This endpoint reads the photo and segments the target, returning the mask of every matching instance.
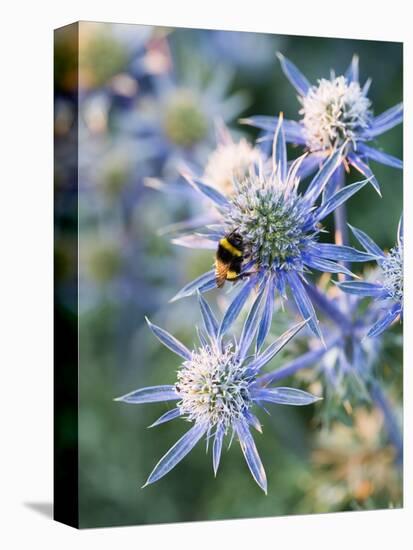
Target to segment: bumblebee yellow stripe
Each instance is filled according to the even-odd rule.
[[[240,275],[237,272],[230,270],[227,273],[226,278],[227,280],[231,280],[235,279]]]
[[[229,242],[227,238],[224,238],[219,241],[219,243],[220,245],[235,256],[240,257],[242,256],[242,252],[235,247]]]

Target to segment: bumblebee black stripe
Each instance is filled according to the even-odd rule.
[[[227,251],[234,256],[241,257],[242,255],[242,250],[233,244],[230,240],[230,238],[224,237],[219,242],[219,247],[223,248]]]

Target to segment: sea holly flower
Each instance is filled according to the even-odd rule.
[[[234,141],[227,128],[222,124],[217,127],[217,133],[218,141],[217,146],[208,157],[204,172],[203,179],[207,184],[218,189],[224,196],[231,196],[235,192],[233,180],[242,181],[249,173],[250,167],[256,163],[263,162],[264,158],[262,153],[259,148],[252,146],[244,137],[238,141]]]
[[[383,306],[382,313],[379,318],[367,332],[367,336],[371,337],[378,336],[388,328],[397,318],[402,318],[403,314],[403,249],[404,245],[403,230],[403,221],[401,217],[399,225],[396,245],[387,253],[381,250],[375,242],[365,233],[359,229],[351,226],[349,227],[362,246],[368,253],[376,255],[378,268],[376,282],[362,281],[347,281],[339,284],[340,288],[346,292],[354,294],[361,297],[371,297],[377,300],[382,300]]]
[[[188,66],[179,81],[171,74],[160,75],[154,82],[156,86],[153,97],[146,97],[137,105],[137,109],[123,118],[123,127],[144,140],[143,145],[157,150],[158,160],[165,164],[164,176],[174,172],[181,161],[198,164],[205,159],[215,138],[215,121],[219,119],[225,122],[231,122],[248,104],[247,95],[241,91],[232,93],[229,90],[233,74],[220,66],[212,75],[205,77],[197,66],[190,72]]]
[[[249,172],[250,168],[254,163],[265,162],[265,156],[261,149],[251,144],[245,137],[241,137],[237,140],[233,138],[227,125],[221,120],[215,120],[216,147],[208,153],[201,166],[193,162],[183,162],[179,163],[182,172],[192,177],[199,178],[225,195],[230,195],[234,193],[233,179],[242,180]],[[194,198],[194,202],[199,203],[199,193],[194,192],[193,188],[181,185],[170,185],[170,183],[153,178],[146,178],[146,185],[160,191],[178,193],[188,197]],[[178,227],[185,228],[185,223],[178,223]],[[189,226],[194,226],[193,222],[189,222]]]
[[[223,121],[216,121],[215,127],[216,141],[216,146],[208,156],[204,168],[196,166],[190,166],[186,163],[181,163],[183,173],[190,179],[201,179],[224,195],[230,197],[234,192],[233,179],[241,180],[248,175],[251,165],[267,161],[266,157],[258,147],[254,146],[243,137],[238,139],[233,138],[230,131]],[[160,231],[163,235],[168,235],[172,238],[172,242],[181,246],[193,248],[209,247],[208,241],[193,234],[186,234],[204,226],[214,224],[220,221],[220,215],[212,204],[206,199],[200,201],[200,194],[194,188],[180,182],[174,185],[170,182],[153,178],[146,178],[145,185],[161,192],[167,193],[173,197],[178,195],[190,203],[194,213],[192,218],[163,227]]]
[[[314,171],[322,159],[329,155],[331,151],[345,143],[343,162],[351,165],[370,180],[375,189],[379,192],[379,185],[368,164],[370,160],[401,169],[402,161],[388,154],[367,144],[403,121],[403,106],[401,102],[377,116],[373,115],[372,103],[367,94],[371,83],[369,78],[362,86],[359,81],[359,69],[358,56],[354,56],[345,74],[337,76],[332,72],[330,79],[320,78],[316,85],[312,85],[293,63],[279,53],[278,56],[284,73],[297,92],[301,108],[299,112],[302,118],[298,121],[288,120],[284,122],[286,141],[303,146],[309,154],[302,168],[302,172],[306,174]],[[272,134],[278,122],[276,117],[254,116],[243,121]]]
[[[373,370],[380,358],[381,346],[380,339],[364,339],[367,329],[375,319],[376,309],[373,304],[361,311],[360,300],[357,296],[346,296],[331,285],[327,293],[321,291],[314,285],[308,285],[308,293],[322,315],[321,320],[321,327],[325,342],[321,343],[318,338],[306,338],[304,344],[309,350],[297,356],[277,370],[267,373],[260,378],[263,384],[278,383],[285,378],[298,374],[304,370],[301,377],[309,384],[315,384],[315,388],[322,385],[325,402],[321,412],[322,420],[328,424],[334,419],[347,423],[351,416],[351,410],[355,405],[371,401],[368,388],[373,380]]]
[[[239,340],[225,337],[225,324],[219,324],[208,303],[199,294],[199,300],[203,323],[203,329],[198,330],[199,345],[191,350],[166,331],[148,321],[149,328],[160,341],[183,360],[177,372],[177,382],[173,385],[164,385],[139,389],[116,399],[126,403],[137,404],[168,401],[176,401],[176,406],[161,416],[152,426],[157,426],[179,417],[193,425],[159,461],[150,475],[145,486],[155,482],[172,470],[194,447],[205,435],[207,442],[213,438],[213,467],[215,476],[218,470],[224,438],[231,433],[238,437],[242,451],[253,478],[266,494],[267,482],[265,472],[250,430],[251,426],[261,433],[261,424],[252,410],[265,404],[275,404],[300,406],[316,402],[319,398],[302,390],[284,387],[261,387],[260,374],[262,369],[306,323],[302,322],[291,328],[271,344],[263,353],[249,352],[258,327],[258,309],[263,297],[262,292],[251,308],[244,325]]]
[[[285,299],[288,288],[303,318],[309,320],[309,328],[321,337],[314,309],[306,289],[307,283],[305,274],[312,268],[323,272],[352,274],[347,268],[338,262],[360,262],[376,258],[369,253],[356,251],[352,247],[318,242],[322,220],[366,184],[368,180],[357,182],[333,193],[329,199],[318,205],[317,201],[342,160],[345,144],[334,150],[305,191],[300,192],[297,173],[305,156],[298,159],[288,168],[282,118],[280,118],[274,137],[272,163],[272,171],[262,165],[252,166],[248,175],[241,180],[233,179],[234,192],[229,196],[224,195],[201,180],[187,176],[188,180],[195,188],[212,201],[221,215],[220,221],[197,232],[193,247],[198,247],[201,237],[205,247],[216,248],[219,240],[234,231],[241,237],[245,248],[245,261],[241,273],[240,290],[231,303],[225,315],[228,326],[235,320],[254,288],[263,286],[266,295],[258,336],[258,348],[262,344],[270,328],[276,292]],[[211,270],[184,287],[173,299],[178,299],[192,294],[198,289],[202,292],[216,287],[215,271]],[[188,239],[186,246],[192,245]]]

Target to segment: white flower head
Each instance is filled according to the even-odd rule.
[[[222,425],[225,430],[235,421],[242,417],[251,404],[249,393],[249,384],[251,376],[247,376],[247,369],[236,358],[233,348],[230,344],[225,350],[220,351],[215,347],[203,347],[192,353],[192,360],[185,361],[178,372],[176,390],[181,399],[178,405],[182,415],[190,421],[201,422],[206,422],[211,426]]]
[[[329,150],[336,146],[340,145],[347,140],[354,142],[359,131],[368,127],[371,118],[370,101],[365,94],[365,90],[361,88],[359,83],[355,81],[349,82],[343,75],[329,79],[320,79],[317,86],[311,86],[306,95],[301,98],[302,108],[299,113],[303,116],[302,121],[307,143],[311,151]]]
[[[249,174],[250,167],[262,160],[262,156],[261,152],[250,144],[244,138],[237,142],[220,143],[216,149],[210,155],[205,169],[204,178],[210,185],[216,188],[226,196],[231,195],[234,191],[234,187],[233,183],[234,179],[241,181]]]

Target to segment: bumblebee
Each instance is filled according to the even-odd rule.
[[[235,230],[222,238],[219,242],[216,254],[215,263],[215,274],[217,287],[222,287],[226,280],[234,282],[241,277],[240,273],[244,256],[244,247],[242,238]]]

